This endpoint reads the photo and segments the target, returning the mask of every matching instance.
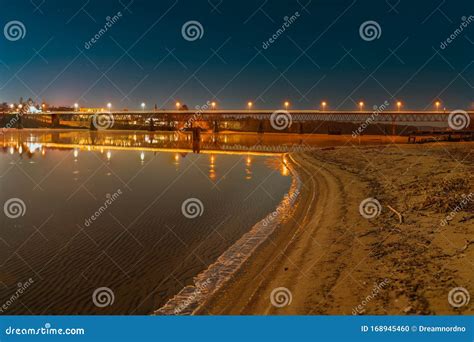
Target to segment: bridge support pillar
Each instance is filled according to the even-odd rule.
[[[262,133],[263,135],[264,129],[263,121],[261,119],[259,122],[258,129],[258,133]]]
[[[17,125],[17,129],[22,129],[24,128],[23,123],[23,115],[20,113],[18,116]]]
[[[91,117],[90,120],[89,129],[92,131],[97,131],[97,128],[95,124],[94,123],[93,117]]]
[[[51,128],[55,128],[59,127],[60,123],[59,115],[57,115],[51,114]]]
[[[154,118],[152,117],[150,117],[149,128],[148,130],[151,131],[155,131]]]

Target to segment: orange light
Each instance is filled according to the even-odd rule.
[[[286,101],[284,103],[285,108],[288,108],[290,104],[288,103],[290,102]]]
[[[211,102],[211,105],[213,109],[216,107],[216,102]]]
[[[176,102],[176,106],[178,110],[181,106],[180,102]]]
[[[247,105],[249,109],[252,108],[253,104],[252,102],[248,102]]]

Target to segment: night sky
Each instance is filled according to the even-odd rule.
[[[474,0],[443,1],[439,0],[301,0],[297,1],[275,0],[202,0],[1,0],[0,18],[0,101],[12,102],[23,96],[58,105],[71,105],[77,101],[81,106],[100,107],[111,101],[115,108],[136,108],[144,101],[148,107],[173,107],[177,99],[191,107],[215,100],[220,108],[243,108],[248,101],[253,101],[255,108],[278,108],[287,99],[293,108],[318,108],[321,101],[326,99],[331,109],[354,109],[361,98],[369,106],[402,100],[405,108],[421,109],[431,108],[436,98],[440,98],[448,108],[472,108],[474,97],[474,19],[443,49],[439,46],[474,13]],[[203,28],[202,38],[190,42],[182,37],[182,25],[191,20],[199,21]],[[24,38],[12,41],[6,38],[3,27],[12,20],[20,21],[27,29]],[[369,41],[362,39],[358,29],[365,21],[376,21],[381,29],[380,38]],[[107,16],[114,17],[119,11],[122,15],[88,50],[85,45],[105,26]],[[263,45],[293,14],[295,21],[265,50]]]

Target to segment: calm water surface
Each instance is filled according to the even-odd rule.
[[[2,314],[149,314],[178,292],[254,225],[276,207],[290,187],[291,181],[288,171],[282,164],[280,155],[226,154],[214,153],[198,154],[188,153],[189,138],[172,134],[124,134],[77,132],[58,133],[30,131],[4,133],[0,165],[0,205],[14,198],[24,202],[23,215],[16,218],[0,215],[0,303],[10,303]],[[113,304],[102,308],[97,307],[92,300],[93,291],[101,287],[111,288],[113,295]],[[192,197],[202,202],[201,216],[187,218],[182,211],[182,203]],[[238,144],[253,145],[244,139]],[[19,293],[27,282],[28,287]]]

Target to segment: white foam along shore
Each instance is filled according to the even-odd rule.
[[[301,181],[299,176],[291,164],[286,164],[292,175],[292,182],[289,191],[285,194],[283,199],[274,211],[270,213],[263,219],[254,225],[250,231],[246,233],[234,244],[230,247],[212,264],[205,270],[195,277],[193,285],[189,285],[182,289],[178,294],[173,297],[163,306],[154,312],[155,315],[191,315],[198,310],[201,306],[210,296],[221,288],[240,268],[244,263],[252,254],[275,230],[292,212],[294,203],[300,193]]]

